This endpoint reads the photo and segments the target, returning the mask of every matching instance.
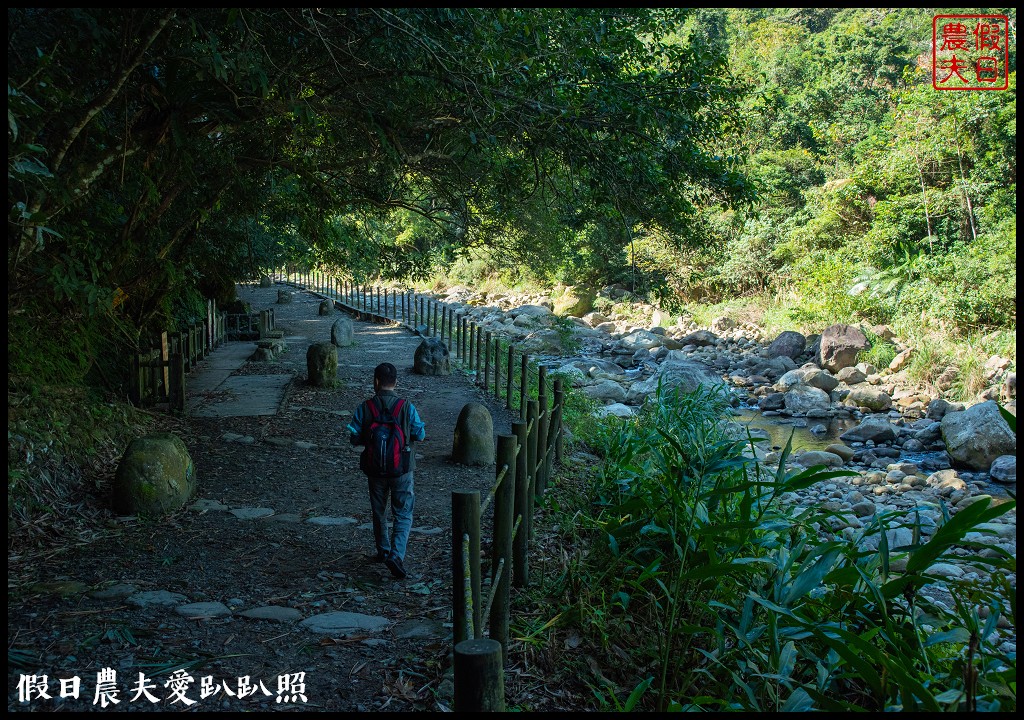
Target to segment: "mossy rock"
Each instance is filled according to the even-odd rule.
[[[159,517],[180,509],[195,493],[197,486],[194,464],[183,441],[172,433],[155,433],[131,441],[116,470],[112,497],[114,509],[121,514],[151,517]]]
[[[338,355],[336,346],[329,342],[319,342],[311,345],[307,351],[307,374],[309,384],[315,387],[334,388],[337,383]]]
[[[495,443],[493,433],[493,420],[487,407],[480,403],[471,402],[464,406],[457,421],[454,434],[452,461],[464,465],[486,466],[495,463]]]

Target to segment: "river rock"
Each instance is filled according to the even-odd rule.
[[[758,400],[758,406],[760,410],[776,411],[785,408],[785,394],[776,392],[765,395]]]
[[[718,335],[708,330],[698,330],[687,335],[680,339],[680,343],[685,347],[687,345],[692,345],[696,347],[713,346],[717,344],[720,339]]]
[[[666,392],[676,389],[683,393],[692,392],[702,386],[714,392],[728,393],[728,387],[724,381],[699,362],[684,360],[668,360],[661,364],[653,376],[647,380],[633,383],[627,394],[627,404],[639,404],[649,397],[653,397],[657,392],[659,381]]]
[[[834,443],[827,445],[824,451],[840,456],[844,462],[848,462],[854,457],[854,450],[845,444],[839,443]]]
[[[806,339],[803,334],[795,331],[783,331],[772,342],[766,350],[767,357],[772,358],[776,358],[782,356],[788,357],[794,360],[802,354],[806,347]]]
[[[146,517],[159,517],[179,509],[192,497],[197,487],[195,468],[184,442],[173,433],[155,433],[132,440],[119,462],[115,475],[112,491],[114,510],[125,515],[138,515]]]
[[[784,402],[786,410],[792,413],[806,413],[813,410],[828,410],[830,403],[830,397],[824,390],[807,385],[799,384],[792,387],[785,393]]]
[[[838,372],[835,377],[839,381],[848,385],[854,385],[865,382],[867,375],[855,367],[845,367]]]
[[[810,467],[818,465],[823,465],[829,467],[837,467],[844,464],[844,459],[840,456],[831,452],[819,450],[809,450],[797,456],[794,460],[795,463],[804,467]]]
[[[324,299],[319,305],[318,314],[321,316],[331,316],[335,314],[336,310],[334,301],[330,299]]]
[[[822,332],[819,342],[819,366],[834,373],[845,367],[854,366],[859,353],[870,348],[867,338],[859,328],[843,324],[835,324],[827,328]]]
[[[866,385],[861,385],[850,389],[843,402],[848,405],[860,407],[864,407],[873,412],[883,412],[889,410],[892,406],[892,399],[888,394],[878,387]]]
[[[994,461],[1001,455],[1015,455],[1016,445],[1015,435],[1001,415],[996,402],[990,399],[959,412],[947,412],[941,420],[941,433],[947,452],[954,462],[971,469],[988,471]]]
[[[570,385],[577,388],[585,386],[587,375],[577,364],[569,363],[559,367],[552,372],[551,375],[561,377]]]
[[[1016,471],[1015,467],[1016,461],[1015,455],[1003,455],[994,460],[989,470],[989,474],[994,481],[1005,484],[1015,484],[1016,478]]]
[[[595,415],[599,417],[616,416],[614,417],[627,418],[632,417],[635,413],[636,409],[627,405],[620,403],[614,403],[599,408],[595,411]]]
[[[413,371],[418,374],[432,376],[439,376],[450,375],[451,371],[450,362],[450,352],[445,342],[439,337],[429,337],[421,341],[414,354]]]
[[[803,384],[820,389],[827,393],[839,386],[839,380],[827,371],[812,365],[806,365],[786,372],[778,381],[774,387],[778,390],[784,392],[798,384]]]
[[[586,289],[571,286],[566,288],[563,294],[554,301],[553,313],[557,315],[576,317],[580,317],[592,310],[594,301],[597,293]]]
[[[885,443],[892,442],[896,437],[896,431],[886,416],[868,416],[857,426],[841,434],[840,439],[847,443],[872,441],[876,443]]]
[[[934,420],[940,420],[946,416],[946,413],[957,412],[963,412],[964,408],[964,404],[951,402],[942,398],[936,398],[928,404],[928,409],[925,413],[925,417]]]
[[[624,348],[634,351],[641,350],[646,350],[659,347],[663,344],[663,339],[658,335],[646,330],[637,330],[620,339],[619,342]]]
[[[620,383],[605,379],[584,388],[583,392],[587,396],[600,401],[606,401],[612,403],[624,403],[628,395]]]
[[[486,406],[480,403],[471,402],[464,406],[458,418],[454,433],[452,461],[464,465],[485,466],[495,463],[495,443],[493,433],[493,421],[490,413]]]

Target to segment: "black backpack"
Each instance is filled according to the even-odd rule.
[[[366,475],[376,477],[397,477],[409,472],[411,461],[411,450],[407,444],[404,431],[397,419],[406,401],[399,399],[390,412],[378,396],[365,402],[365,412],[364,421],[367,425],[363,435],[366,440],[365,447],[360,460],[360,467]]]

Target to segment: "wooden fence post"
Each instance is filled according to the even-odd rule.
[[[524,521],[527,521],[527,529],[530,537],[533,538],[533,516],[536,503],[537,479],[536,475],[538,454],[539,404],[537,400],[527,400],[527,422],[529,430],[527,444],[527,453],[528,465],[527,469],[528,479],[528,497]]]
[[[480,558],[480,492],[476,490],[453,490],[452,495],[452,566],[453,588],[453,635],[455,644],[480,636],[481,623],[480,590],[481,581]],[[463,555],[463,537],[469,535],[468,558]],[[464,586],[467,576],[470,584],[468,594]]]
[[[548,405],[546,381],[546,367],[541,365],[538,369],[538,415],[539,419],[538,430],[538,451],[538,465],[536,473],[536,495],[539,502],[546,489],[548,480],[546,475],[548,446],[548,429],[550,425],[550,410]]]
[[[519,409],[521,418],[526,419],[528,392],[528,356],[524,353],[521,358],[520,383],[520,404]]]
[[[514,368],[513,363],[513,346],[510,342],[508,346],[507,368],[506,387],[506,405],[507,409],[512,410],[513,406],[512,396],[513,384],[513,372]]]
[[[513,562],[512,585],[517,588],[524,588],[528,582],[528,551],[529,529],[528,515],[530,506],[528,493],[529,489],[527,469],[528,465],[528,444],[527,421],[518,419],[510,424],[517,442],[518,454],[516,458],[514,518],[519,518],[519,526],[513,541]]]
[[[507,651],[509,624],[510,581],[512,570],[512,530],[514,521],[516,454],[516,439],[514,435],[500,435],[497,440],[496,476],[504,471],[504,475],[495,493],[491,565],[492,571],[492,589],[494,596],[489,615],[489,637],[501,643],[503,660],[507,658]]]
[[[169,359],[171,380],[169,388],[169,406],[171,410],[175,410],[184,414],[186,405],[185,400],[185,375],[183,358],[180,352],[176,352],[171,354]]]
[[[484,348],[484,360],[483,387],[485,396],[489,392],[490,369],[490,362],[491,332],[487,331],[485,335]]]
[[[479,379],[481,360],[481,348],[483,337],[483,330],[482,326],[478,325],[475,328],[476,337],[475,358],[475,366],[478,375],[476,383],[478,385],[480,384]]]
[[[564,401],[564,392],[562,386],[562,380],[559,376],[554,379],[554,442],[555,454],[554,459],[556,464],[561,464],[563,457],[563,446],[562,417]]]
[[[500,371],[501,367],[500,346],[500,338],[496,335],[494,339],[494,395],[496,400],[500,402],[501,397],[500,390]]]
[[[459,322],[460,328],[459,343],[460,351],[459,356],[462,363],[465,364],[467,340],[466,336],[467,322],[466,316],[460,314]]]

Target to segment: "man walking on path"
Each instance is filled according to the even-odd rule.
[[[425,427],[414,405],[396,394],[397,370],[392,363],[382,363],[374,369],[374,396],[357,407],[348,426],[351,444],[364,447],[360,465],[367,475],[377,562],[384,562],[394,577],[401,579],[406,577],[404,562],[409,534],[411,529],[414,501],[414,472],[415,456],[410,443],[425,440]],[[392,533],[388,537],[386,513],[389,499],[393,518]]]

